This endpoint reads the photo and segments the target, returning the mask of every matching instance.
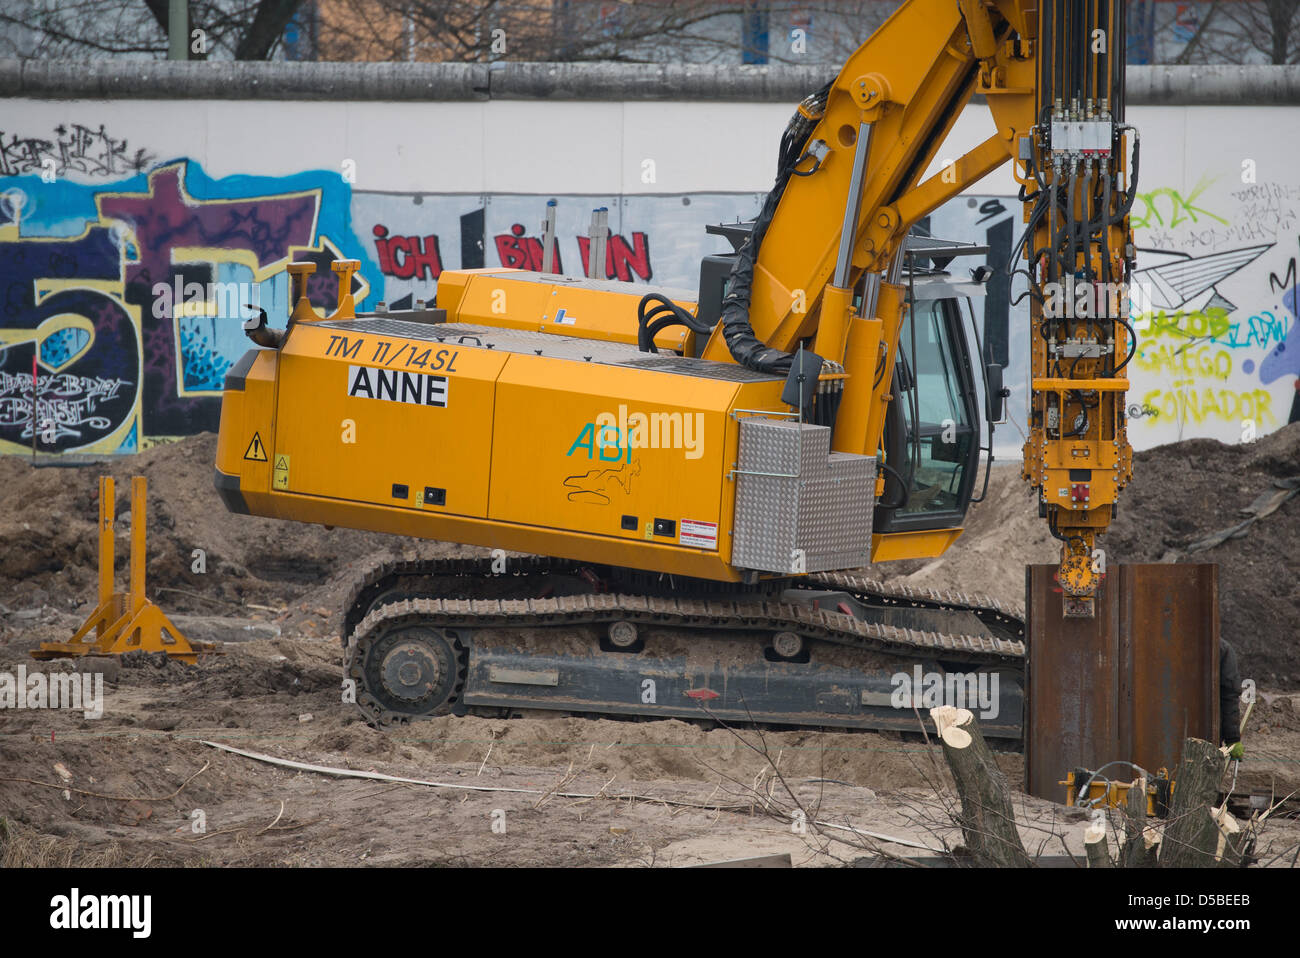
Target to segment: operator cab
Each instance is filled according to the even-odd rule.
[[[984,294],[981,280],[963,280],[946,270],[956,257],[984,256],[988,247],[936,239],[914,233],[908,238],[902,283],[907,287],[907,305],[893,377],[892,397],[886,416],[879,459],[886,489],[874,509],[873,532],[880,533],[949,529],[961,526],[974,491],[982,450],[991,454],[993,425],[1002,418],[1002,367],[973,359],[966,330],[968,322],[979,347],[979,333],[970,299]],[[705,256],[701,264],[698,318],[710,325],[718,320],[735,252]],[[750,234],[752,222],[707,226],[708,232],[726,237],[737,251]],[[979,411],[980,385],[988,398],[984,416]],[[982,445],[982,423],[988,423],[987,446]]]

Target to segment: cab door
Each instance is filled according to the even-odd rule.
[[[963,523],[979,464],[980,428],[974,372],[957,298],[918,299],[909,311],[901,332],[893,385],[893,399],[887,412],[883,440],[886,490],[876,509],[874,531],[881,533],[956,528]]]

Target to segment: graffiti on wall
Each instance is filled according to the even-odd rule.
[[[128,452],[147,441],[216,428],[224,373],[248,345],[241,331],[242,303],[215,295],[224,287],[256,289],[252,299],[272,308],[287,301],[284,267],[294,259],[315,259],[320,265],[308,291],[315,305],[332,305],[337,291],[328,262],[343,255],[368,260],[350,232],[348,191],[337,175],[313,172],[272,181],[253,177],[208,178],[197,163],[177,160],[105,187],[29,176],[0,180],[0,261],[5,264],[0,277],[0,450],[30,450],[34,431],[42,452]],[[361,298],[368,292],[362,281],[353,291]]]
[[[1245,421],[1258,436],[1300,417],[1300,399],[1294,387],[1300,375],[1300,333],[1296,332],[1296,299],[1300,188],[1274,183],[1247,184],[1231,190],[1205,178],[1188,190],[1160,187],[1139,195],[1132,211],[1138,249],[1138,266],[1133,275],[1133,322],[1139,338],[1129,369],[1130,440],[1140,449],[1194,435],[1240,442]],[[1028,398],[1028,310],[1023,273],[1005,280],[997,274],[1022,226],[1015,198],[959,197],[930,216],[926,225],[935,236],[987,245],[994,276],[985,287],[984,303],[976,303],[986,359],[1005,364],[1004,383],[1012,392],[1006,411],[1011,421],[993,437],[998,456],[1018,456]],[[956,261],[949,268],[961,276],[968,265]]]
[[[1134,274],[1134,325],[1138,335],[1129,398],[1139,412],[1130,432],[1144,445],[1197,435],[1235,442],[1268,432],[1296,418],[1300,403],[1293,385],[1300,365],[1287,357],[1288,340],[1296,339],[1296,289],[1295,264],[1300,188],[1276,183],[1245,184],[1239,189],[1210,190],[1211,182],[1204,179],[1188,193],[1165,187],[1141,195],[1133,213],[1140,263]]]
[[[648,233],[637,230],[628,237],[612,231],[608,238],[601,278],[630,282],[638,279],[649,282],[654,276],[651,260]],[[493,239],[501,265],[522,269],[541,270],[544,260],[544,238],[540,236],[529,236],[523,223],[511,224],[509,232],[495,235]],[[589,272],[591,240],[589,236],[577,236],[572,238],[577,245],[581,259],[581,271],[584,276]],[[551,269],[556,272],[563,272],[561,243],[557,241],[553,252],[555,259]]]
[[[139,308],[127,303],[120,294],[121,264],[116,239],[105,226],[92,226],[76,239],[36,238],[22,244],[8,241],[0,229],[0,256],[6,264],[3,291],[4,322],[0,334],[4,350],[0,367],[0,442],[31,448],[34,430],[42,433],[43,448],[94,447],[132,445],[140,382]]]
[[[156,158],[144,148],[130,149],[126,139],[113,137],[102,123],[96,129],[74,123],[55,126],[50,137],[24,136],[10,132],[6,141],[5,131],[0,131],[0,176],[16,176],[26,173],[38,173],[47,181],[76,174],[92,177],[109,177],[144,171]]]
[[[554,269],[576,275],[587,272],[591,210],[609,209],[604,277],[695,292],[701,256],[729,248],[704,226],[750,219],[762,203],[761,193],[646,195],[403,194],[356,191],[336,173],[322,170],[272,177],[240,175],[214,179],[194,160],[180,159],[135,169],[150,156],[101,130],[66,127],[39,150],[0,137],[5,174],[0,176],[0,451],[26,451],[34,438],[43,452],[129,452],[158,440],[216,428],[224,374],[248,347],[240,326],[245,302],[256,302],[274,318],[288,314],[286,263],[306,258],[319,264],[307,292],[318,309],[331,309],[337,292],[329,261],[343,257],[362,261],[352,290],[361,308],[432,301],[444,270],[477,267],[541,269],[542,223],[548,198],[558,201]],[[1149,413],[1134,419],[1130,432],[1139,448],[1196,434],[1237,442],[1243,419],[1263,433],[1297,417],[1300,350],[1296,304],[1300,188],[1267,182],[1230,189],[1205,179],[1189,190],[1159,186],[1141,195],[1133,210],[1139,248],[1135,324],[1140,339],[1130,368],[1130,403]],[[1006,364],[1006,385],[1027,396],[1024,301],[1012,306],[1024,281],[997,271],[974,306],[986,359]],[[960,197],[928,218],[933,235],[988,245],[990,265],[1003,266],[1021,226],[1013,197]],[[39,160],[57,155],[73,176],[45,183]],[[1020,446],[1011,427],[1000,438]]]
[[[284,177],[209,177],[198,162],[181,158],[104,184],[91,175],[48,182],[37,172],[0,178],[0,431],[0,452],[28,451],[34,434],[42,453],[130,452],[156,441],[217,428],[221,390],[227,371],[249,346],[240,325],[250,301],[279,318],[288,313],[287,264],[298,259],[317,262],[308,297],[323,312],[333,307],[338,289],[329,261],[344,257],[362,261],[352,292],[363,310],[384,301],[399,309],[435,299],[437,279],[445,269],[483,267],[541,268],[540,227],[547,197],[525,196],[356,194],[337,174],[317,170]],[[605,277],[695,289],[700,255],[727,245],[704,233],[704,224],[752,217],[761,198],[756,194],[714,194],[688,197],[560,197],[555,268],[585,272],[590,249],[585,220],[600,205],[611,210]],[[126,145],[114,140],[119,157]]]
[[[353,201],[353,218],[359,235],[364,236],[379,267],[382,297],[388,305],[397,307],[434,299],[437,279],[447,269],[508,267],[538,271],[543,267],[543,220],[548,199],[556,199],[557,218],[552,268],[555,272],[586,276],[590,254],[589,224],[592,211],[604,207],[610,212],[603,275],[605,279],[697,290],[700,257],[730,248],[723,239],[705,233],[705,225],[750,219],[756,214],[763,197],[756,193],[644,196],[430,195],[403,195],[356,192]]]
[[[1298,224],[1297,211],[1300,207],[1300,187],[1276,182],[1242,185],[1227,191],[1210,189],[1218,183],[1203,177],[1196,187],[1186,193],[1165,187],[1138,194],[1131,220],[1134,230],[1139,231],[1143,246],[1164,250],[1175,249],[1191,254],[1222,251],[1257,244],[1274,244],[1295,236]]]

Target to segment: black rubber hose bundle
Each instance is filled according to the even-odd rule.
[[[706,335],[712,332],[712,326],[698,319],[686,310],[674,303],[661,293],[653,292],[643,296],[638,305],[638,344],[640,351],[657,353],[658,349],[654,346],[654,339],[659,332],[671,326],[682,325],[697,333]]]
[[[729,275],[726,294],[723,299],[720,318],[724,339],[733,358],[740,365],[758,372],[782,375],[788,374],[793,362],[792,354],[768,346],[756,337],[749,319],[754,268],[762,242],[793,171],[804,155],[804,147],[825,105],[832,83],[828,83],[805,101],[812,116],[806,116],[803,110],[795,112],[782,138],[776,181],[773,188],[767,195],[749,237],[738,252]]]

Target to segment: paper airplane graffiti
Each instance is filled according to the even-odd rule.
[[[1179,257],[1169,262],[1135,271],[1133,275],[1134,295],[1140,309],[1146,311],[1155,309],[1176,310],[1261,256],[1273,244],[1264,244],[1197,257],[1177,253],[1151,252]],[[1236,307],[1224,298],[1219,305],[1226,304],[1225,311],[1229,312]]]

